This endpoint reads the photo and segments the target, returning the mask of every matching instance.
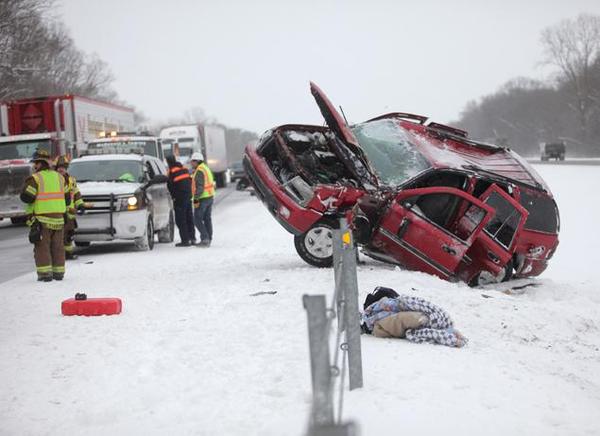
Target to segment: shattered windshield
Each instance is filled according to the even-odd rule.
[[[357,125],[352,128],[354,134],[367,157],[372,167],[383,184],[395,186],[399,185],[431,166],[426,159],[417,151],[415,146],[410,142],[404,130],[395,122],[391,120],[378,120]]]

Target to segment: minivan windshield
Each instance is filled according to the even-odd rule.
[[[93,181],[126,182],[135,182],[142,183],[144,179],[143,169],[141,161],[137,160],[111,160],[107,159],[103,160],[76,161],[71,163],[69,167],[69,174],[73,176],[79,183]]]
[[[378,120],[353,126],[352,130],[366,156],[381,182],[386,185],[396,186],[400,185],[431,166],[427,160],[420,154],[414,145],[410,142],[406,133],[397,123],[391,120]]]

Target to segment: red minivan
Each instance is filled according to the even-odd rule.
[[[559,218],[557,206],[547,185],[527,162],[510,149],[471,140],[464,131],[433,122],[426,123],[427,117],[406,113],[390,113],[349,127],[322,91],[311,82],[311,91],[329,127],[302,125],[283,125],[265,132],[257,143],[245,149],[244,167],[258,196],[281,225],[294,235],[295,247],[301,258],[311,265],[325,267],[332,265],[332,230],[343,213],[351,218],[356,240],[366,255],[379,260],[400,265],[404,268],[426,272],[451,281],[461,280],[475,286],[520,277],[536,276],[542,273],[558,244]]]

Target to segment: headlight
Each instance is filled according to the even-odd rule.
[[[119,208],[118,206],[117,210],[122,211],[128,211],[137,210],[142,207],[142,202],[140,198],[136,194],[131,196],[123,197],[118,200]]]

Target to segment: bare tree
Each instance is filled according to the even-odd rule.
[[[600,91],[597,87],[598,80],[593,77],[597,73],[597,69],[593,68],[600,55],[600,16],[583,14],[572,20],[565,20],[544,30],[541,37],[546,56],[546,62],[557,66],[562,73],[560,77],[571,91],[575,101],[570,107],[576,111],[584,138],[588,137],[587,129],[593,109],[599,107],[598,98]]]
[[[78,49],[65,26],[51,15],[54,0],[0,0],[0,99],[18,98],[32,96],[71,93],[92,97],[97,97],[112,101],[116,99],[116,94],[112,88],[113,77],[106,63],[94,55],[86,55]]]

